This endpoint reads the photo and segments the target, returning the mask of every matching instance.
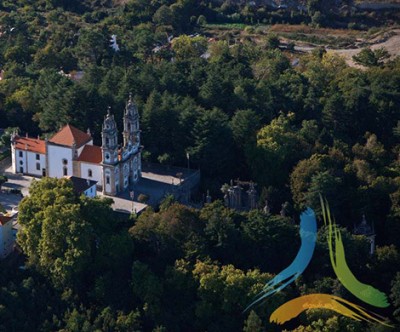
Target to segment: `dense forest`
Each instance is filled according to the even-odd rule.
[[[385,59],[386,53],[366,50],[355,60],[363,66],[349,67],[343,59],[319,47],[306,55],[281,45],[279,38],[271,34],[245,34],[237,41],[228,32],[221,39],[203,32],[207,24],[238,23],[253,26],[287,22],[336,27],[345,24],[360,29],[389,24],[397,14],[339,13],[318,1],[307,1],[305,11],[270,10],[238,1],[153,0],[105,1],[20,0],[0,2],[0,128],[18,127],[21,134],[47,136],[68,122],[83,130],[89,128],[99,142],[101,126],[108,104],[120,120],[130,91],[140,110],[144,160],[185,167],[187,153],[202,175],[200,192],[210,191],[214,199],[222,198],[221,187],[232,179],[254,180],[260,195],[260,211],[239,212],[228,209],[218,199],[199,210],[181,206],[168,196],[157,211],[149,210],[126,221],[113,216],[109,200],[91,200],[75,197],[68,182],[48,179],[34,184],[31,197],[23,201],[20,208],[20,222],[23,227],[18,239],[27,261],[20,270],[14,261],[0,262],[0,331],[280,331],[282,327],[269,323],[269,314],[281,304],[297,295],[318,292],[337,294],[345,298],[352,298],[335,277],[329,263],[325,229],[321,221],[315,257],[306,272],[296,283],[248,312],[242,312],[268,280],[293,260],[299,246],[298,215],[308,205],[320,214],[320,194],[327,198],[337,223],[341,225],[349,263],[356,276],[390,294],[391,308],[378,312],[395,323],[400,319],[400,176],[400,58]],[[378,331],[384,327],[368,325],[324,311],[310,311],[284,328],[295,331]],[[378,246],[375,254],[370,257],[367,238],[350,234],[363,215],[374,224]],[[111,47],[111,36],[115,34],[118,49]],[[261,212],[267,199],[269,210]]]

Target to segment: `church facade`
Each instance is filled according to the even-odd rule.
[[[93,139],[89,130],[86,133],[70,125],[66,125],[57,133],[49,139],[42,140],[38,138],[20,137],[18,133],[14,133],[11,140],[13,172],[41,177],[46,176],[59,178],[73,176],[97,182],[104,194],[113,196],[122,191],[126,190],[141,178],[141,154],[139,116],[137,108],[130,97],[125,109],[123,119],[123,142],[119,145],[118,138],[118,129],[114,118],[109,109],[102,126],[102,146],[93,145]]]

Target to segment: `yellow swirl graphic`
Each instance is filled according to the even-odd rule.
[[[348,301],[333,295],[323,294],[310,294],[299,297],[287,302],[274,311],[270,317],[270,322],[274,322],[278,324],[282,324],[298,316],[299,314],[308,309],[328,309],[358,321],[363,321],[371,323],[378,323],[389,327],[393,327],[385,322],[380,316],[370,313],[365,309]]]

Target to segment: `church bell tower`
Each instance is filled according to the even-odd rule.
[[[118,133],[116,123],[114,119],[114,115],[111,115],[110,108],[109,108],[103,124],[102,131],[102,155],[103,177],[103,193],[109,195],[115,195],[119,190],[119,181],[118,154]]]
[[[124,128],[123,134],[124,142],[124,149],[130,150],[133,148],[139,148],[140,144],[139,116],[137,107],[132,100],[132,96],[130,93],[128,102],[125,111],[123,120]]]
[[[126,106],[123,119],[124,129],[123,135],[124,139],[124,145],[123,149],[126,154],[129,155],[130,163],[129,171],[130,183],[136,183],[141,176],[141,153],[140,136],[139,119],[139,115],[137,107],[132,99],[132,95],[129,93],[129,99]]]

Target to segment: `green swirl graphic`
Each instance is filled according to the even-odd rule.
[[[335,273],[339,280],[348,291],[364,302],[374,306],[384,308],[389,306],[388,300],[386,294],[371,286],[363,283],[358,280],[351,271],[347,264],[345,256],[345,252],[341,234],[336,224],[332,220],[328,203],[321,198],[322,211],[324,222],[328,227],[328,243],[331,263]]]

